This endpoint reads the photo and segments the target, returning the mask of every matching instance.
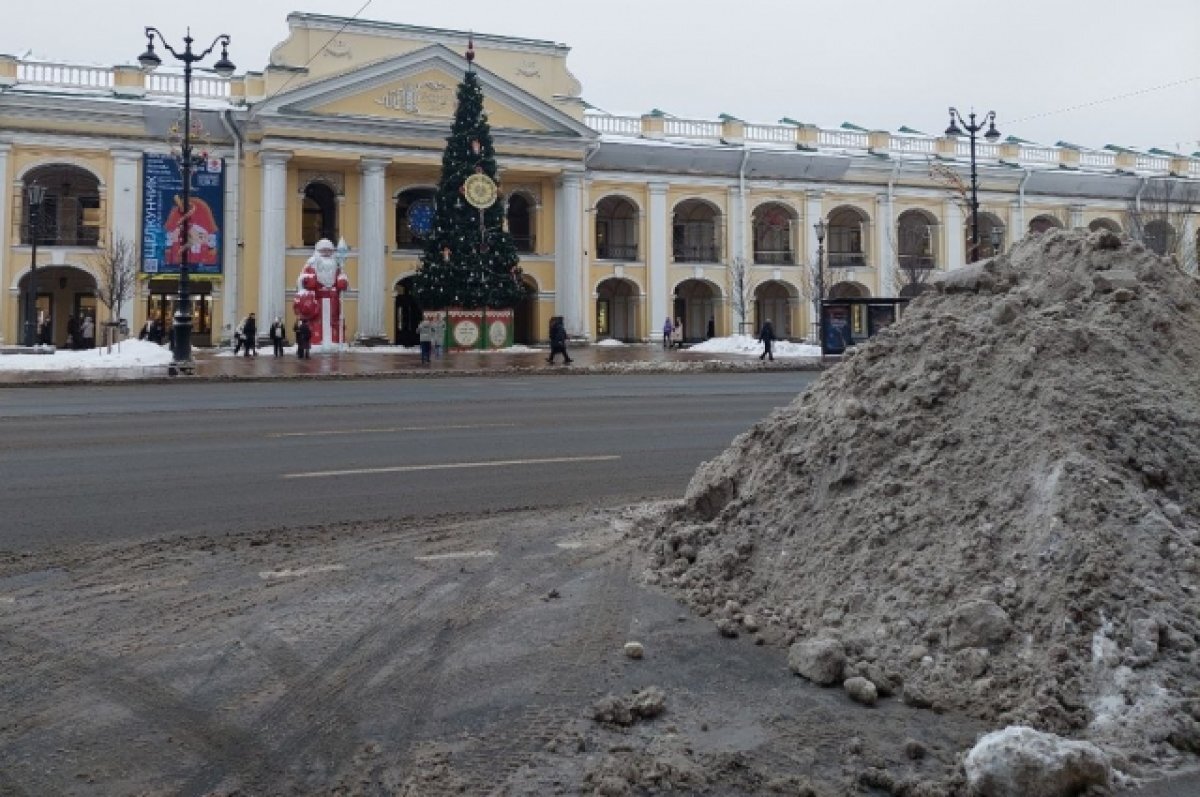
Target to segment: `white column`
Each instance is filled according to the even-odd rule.
[[[262,194],[260,244],[258,315],[260,325],[266,325],[277,315],[283,315],[285,299],[286,215],[286,193],[287,163],[291,156],[289,152],[265,151],[259,154],[262,165]],[[240,308],[233,308],[234,317],[239,319],[242,313]]]
[[[1010,250],[1012,246],[1025,237],[1026,232],[1024,208],[1021,200],[1013,200],[1010,204],[1009,221],[1008,228],[1005,232],[1003,245],[1006,252]]]
[[[363,158],[360,165],[361,175],[358,262],[358,286],[350,286],[358,290],[358,335],[347,333],[349,338],[385,337],[384,320],[385,245],[384,232],[386,227],[385,170],[391,160]]]
[[[896,237],[898,233],[894,216],[892,199],[886,192],[876,196],[877,228],[879,232],[877,248],[879,260],[879,275],[878,296],[886,297],[895,296],[897,292],[895,274],[897,263],[897,246]]]
[[[745,193],[738,186],[731,186],[728,191],[730,212],[729,217],[728,233],[730,245],[729,257],[731,261],[737,258],[748,258],[747,247],[747,205]]]
[[[555,225],[556,232],[555,313],[563,317],[568,334],[573,335],[585,334],[582,307],[583,275],[582,248],[582,175],[569,172],[562,174],[558,183]]]
[[[650,339],[655,342],[662,343],[662,324],[668,315],[673,315],[667,277],[669,229],[670,220],[667,207],[667,195],[668,185],[664,183],[652,183],[648,185],[649,193],[649,206],[647,215],[649,227],[648,261],[649,269],[650,315]]]
[[[0,143],[0,275],[3,279],[2,285],[10,285],[14,275],[8,273],[10,248],[8,241],[8,232],[14,225],[9,216],[9,202],[12,192],[12,184],[9,179],[9,156],[12,146],[7,143]],[[18,335],[17,341],[3,341],[3,331],[8,325],[8,314],[19,306],[19,302],[12,301],[9,293],[5,290],[0,296],[0,343],[20,343],[20,330],[15,330]],[[19,313],[13,316],[15,329],[16,319],[20,318]]]
[[[1069,221],[1068,228],[1072,229],[1084,227],[1084,206],[1080,204],[1074,204],[1069,206]]]
[[[807,243],[806,251],[807,257],[806,264],[816,264],[819,244],[815,234],[814,225],[823,220],[822,191],[810,191],[806,193],[805,206],[805,217],[803,221],[803,231],[804,239]]]
[[[111,204],[113,239],[124,241],[129,247],[135,263],[139,263],[141,241],[138,233],[137,210],[140,183],[139,178],[139,165],[143,153],[126,150],[113,150],[111,154],[113,161],[113,180],[112,189],[109,195]],[[124,318],[132,326],[132,296],[113,308],[117,319]]]
[[[240,163],[236,157],[225,157],[224,226],[221,238],[223,267],[222,294],[222,330],[233,330],[240,319],[236,316],[240,297],[241,234],[240,227],[241,216]],[[262,317],[258,323],[265,325],[271,323],[275,315]],[[280,310],[285,308],[281,303]]]
[[[946,268],[953,269],[962,267],[966,262],[966,235],[964,225],[963,209],[958,202],[952,199],[946,199],[944,203],[943,210],[945,238]]]

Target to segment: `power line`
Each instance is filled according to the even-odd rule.
[[[1012,124],[1068,112],[1129,98],[1182,85],[1195,81],[1200,80],[1199,75],[1152,87],[1143,89],[1059,109],[1031,115],[1012,120]]]

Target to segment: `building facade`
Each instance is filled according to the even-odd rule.
[[[750,329],[771,317],[779,334],[801,339],[811,334],[817,279],[831,296],[896,296],[918,292],[929,273],[991,254],[1022,236],[1060,226],[1125,230],[1194,269],[1200,208],[1200,155],[1036,145],[1014,139],[978,143],[979,243],[975,248],[964,189],[969,175],[969,141],[906,130],[827,129],[786,119],[777,124],[677,119],[655,111],[635,118],[590,110],[566,62],[568,47],[553,42],[476,34],[472,40],[499,162],[507,228],[517,243],[530,296],[516,311],[516,341],[542,342],[551,316],[563,316],[571,335],[586,339],[658,340],[665,318],[682,320],[686,340]],[[467,33],[297,13],[265,69],[224,78],[200,70],[192,79],[192,137],[214,197],[208,217],[193,216],[209,259],[191,275],[195,346],[219,345],[247,312],[288,321],[299,272],[319,238],[347,241],[346,333],[355,341],[412,344],[420,312],[408,290],[422,250],[421,208],[433,197],[468,44]],[[171,318],[179,279],[147,254],[171,202],[154,192],[157,171],[178,152],[183,115],[183,80],[180,72],[144,73],[135,66],[87,67],[0,56],[0,176],[10,188],[0,194],[0,344],[20,342],[36,241],[36,312],[56,343],[64,342],[68,317],[123,318],[135,330],[152,317]],[[139,276],[133,297],[110,313],[99,300],[115,241],[133,250]],[[41,206],[30,207],[27,188],[36,183],[46,190]],[[131,52],[142,42],[132,30]]]

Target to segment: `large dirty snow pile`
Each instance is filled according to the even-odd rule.
[[[944,275],[935,292],[913,303],[901,321],[872,340],[790,405],[761,422],[696,472],[684,501],[643,528],[651,580],[676,588],[702,613],[793,646],[793,656],[832,654],[843,678],[859,676],[915,705],[968,713],[1000,726],[1021,725],[1098,743],[1121,771],[1136,773],[1200,750],[1200,577],[1200,294],[1196,280],[1127,238],[1074,231],[1031,237],[1005,256]]]

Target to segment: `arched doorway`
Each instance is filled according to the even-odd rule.
[[[721,297],[720,289],[714,284],[704,280],[688,279],[678,284],[675,289],[673,307],[675,320],[682,320],[683,331],[674,333],[684,342],[704,340],[710,318],[715,322]]]
[[[760,330],[764,322],[770,318],[776,337],[789,338],[794,337],[793,326],[792,309],[799,294],[781,281],[772,280],[761,283],[754,290],[754,333]]]
[[[1111,219],[1104,217],[1093,219],[1088,225],[1088,229],[1093,232],[1104,230],[1118,234],[1122,231],[1119,224]]]
[[[612,338],[626,342],[632,342],[640,339],[638,327],[640,300],[640,292],[636,284],[629,280],[617,278],[608,278],[599,283],[596,290],[595,326],[597,339]]]
[[[36,270],[36,307],[34,315],[35,341],[66,348],[68,322],[72,318],[81,323],[84,317],[90,318],[95,328],[95,341],[102,340],[101,328],[102,319],[98,316],[97,285],[95,278],[85,270],[71,266],[39,266]],[[30,284],[30,274],[27,270],[19,280],[16,300],[18,304],[19,340],[23,341],[26,318],[25,298]]]
[[[537,330],[538,328],[537,319],[539,288],[538,284],[534,278],[528,274],[523,274],[521,280],[526,289],[525,295],[514,307],[514,344],[525,345],[532,345],[538,342]]]
[[[395,345],[406,346],[415,346],[419,344],[419,339],[417,331],[421,318],[421,309],[412,292],[413,284],[413,277],[409,276],[399,280],[394,287],[394,326],[393,341]]]
[[[1034,218],[1029,224],[1028,230],[1032,234],[1042,234],[1052,229],[1060,229],[1064,226],[1060,220],[1050,215],[1043,214]]]

